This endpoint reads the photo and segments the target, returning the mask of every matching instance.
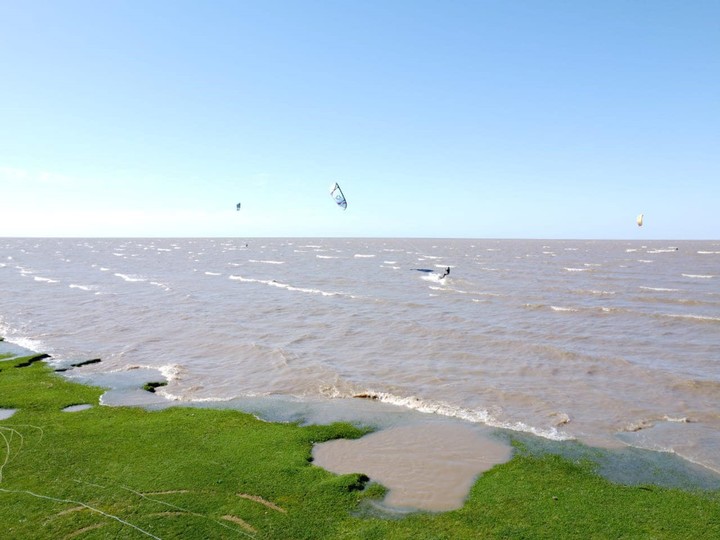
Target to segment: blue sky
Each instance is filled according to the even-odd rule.
[[[720,239],[720,1],[403,1],[399,0],[325,1],[6,0],[0,4],[0,236],[284,236],[697,239]],[[337,180],[349,199],[346,212],[333,204],[328,187]],[[644,212],[646,225],[638,229],[634,217]]]

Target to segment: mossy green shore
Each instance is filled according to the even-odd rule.
[[[432,539],[505,538],[720,538],[720,493],[613,484],[597,475],[589,462],[577,462],[553,455],[534,456],[518,450],[510,462],[495,467],[478,478],[464,506],[459,510],[435,514],[418,512],[391,519],[371,513],[369,501],[382,499],[383,489],[359,474],[336,476],[310,463],[312,444],[338,437],[359,438],[365,431],[347,424],[312,426],[264,422],[239,411],[174,407],[152,412],[141,408],[96,406],[103,389],[75,384],[54,373],[45,363],[6,357],[0,360],[0,409],[17,409],[14,415],[0,422],[0,530],[3,538],[36,539],[160,538],[165,539],[264,538],[290,539],[383,538]],[[62,412],[65,407],[81,404],[96,405],[80,412]]]

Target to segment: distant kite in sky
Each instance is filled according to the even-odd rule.
[[[333,198],[338,205],[344,209],[348,208],[347,207],[347,203],[344,195],[340,187],[336,182],[330,188],[330,193]]]
[[[643,214],[639,214],[636,219],[636,222],[639,227],[642,227],[643,223]]]
[[[241,208],[241,203],[237,203],[236,208],[236,209],[238,212]]]

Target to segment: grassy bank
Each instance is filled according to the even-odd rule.
[[[552,455],[536,457],[519,452],[511,461],[480,476],[463,509],[440,514],[414,513],[398,519],[376,517],[369,502],[382,499],[384,490],[359,474],[336,476],[312,465],[310,458],[312,444],[333,438],[362,436],[363,431],[347,424],[319,426],[267,423],[236,411],[176,407],[153,412],[131,407],[102,407],[97,405],[102,389],[74,384],[53,373],[46,364],[25,358],[0,358],[0,408],[18,410],[12,417],[0,421],[0,528],[4,537],[16,539],[176,538],[190,539],[255,537],[284,539],[387,538],[720,538],[720,494],[665,489],[651,486],[630,487],[613,484],[597,476],[589,463],[577,463]],[[77,412],[63,412],[64,407],[83,404],[94,406]]]

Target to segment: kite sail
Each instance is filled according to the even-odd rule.
[[[637,225],[640,227],[642,227],[643,223],[643,214],[639,214],[636,219]]]
[[[238,212],[241,208],[241,203],[237,203],[236,208],[236,209]]]
[[[336,182],[330,188],[330,193],[333,198],[338,205],[344,209],[348,208],[347,207],[347,202],[343,193],[340,187]]]

